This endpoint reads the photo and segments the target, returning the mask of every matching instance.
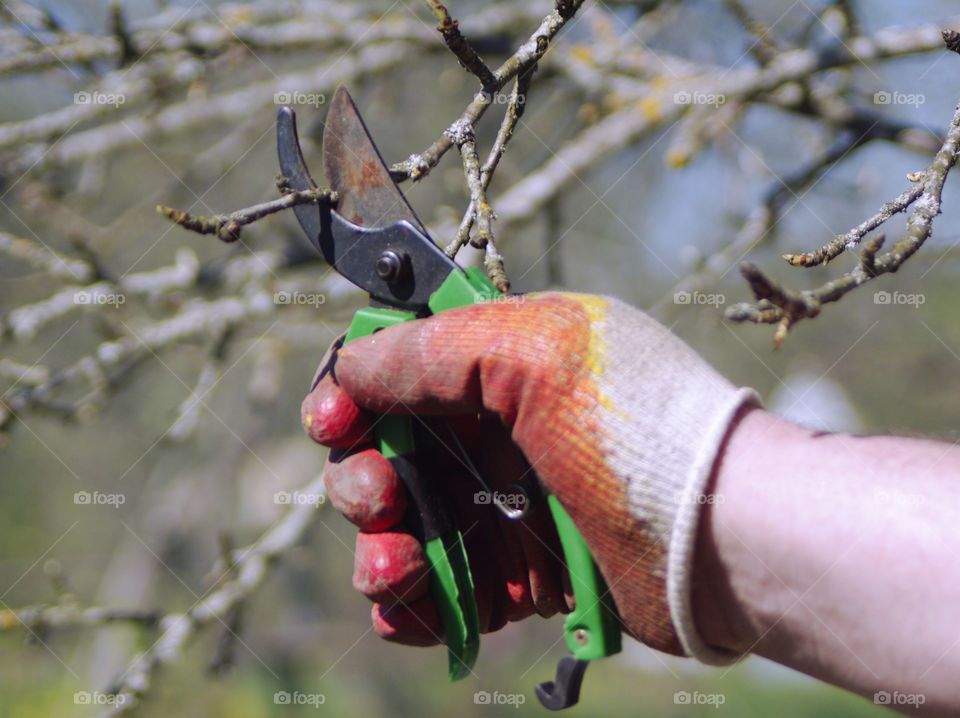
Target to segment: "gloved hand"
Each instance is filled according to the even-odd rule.
[[[350,343],[322,365],[302,409],[303,424],[313,439],[336,449],[325,473],[332,504],[360,527],[353,584],[374,600],[373,621],[378,634],[396,641],[424,645],[441,641],[442,633],[424,578],[428,566],[419,545],[400,525],[406,495],[388,462],[369,446],[371,419],[364,411],[449,417],[486,481],[500,488],[534,471],[545,488],[557,496],[581,532],[612,593],[626,631],[653,648],[718,664],[736,657],[705,645],[694,626],[690,597],[694,541],[704,492],[720,447],[737,415],[759,402],[752,390],[734,388],[679,339],[641,312],[616,300],[588,295],[549,293],[454,309],[420,321],[404,323]],[[521,522],[510,522],[489,505],[478,506],[472,499],[479,488],[454,452],[438,451],[440,471],[451,494],[455,518],[462,530],[475,583],[482,630],[489,631],[535,612],[548,616],[570,602],[558,541],[544,500]],[[441,424],[431,422],[439,447],[452,445]]]

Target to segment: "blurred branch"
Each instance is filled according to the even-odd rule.
[[[105,608],[101,607],[84,607],[74,602],[50,605],[29,606],[21,608],[0,610],[0,630],[23,628],[31,632],[41,633],[49,629],[56,629],[70,627],[88,627],[102,625],[106,623],[128,622],[142,624],[148,627],[156,626],[161,616],[156,612],[137,609]]]
[[[238,47],[249,51],[270,51],[348,49],[353,39],[365,33],[372,18],[360,8],[346,3],[288,5],[283,9],[275,2],[248,3],[232,12],[228,9],[222,16],[206,17],[196,10],[183,7],[169,7],[166,11],[145,20],[125,24],[127,49],[118,33],[103,35],[61,30],[30,49],[0,59],[0,74],[22,73],[88,63],[98,60],[112,60],[115,66],[123,64],[124,54],[141,57],[183,52],[205,59],[221,56]],[[432,40],[429,30],[414,18],[398,16],[394,22],[382,24],[377,41],[414,38],[425,44]]]
[[[913,205],[914,209],[907,221],[907,234],[894,244],[889,251],[877,256],[884,238],[875,238],[864,245],[860,263],[850,271],[816,289],[800,291],[784,289],[751,264],[742,265],[741,270],[758,300],[757,304],[742,303],[729,307],[724,316],[734,321],[777,324],[773,345],[779,348],[793,324],[802,319],[817,316],[822,304],[836,301],[849,292],[882,274],[894,272],[919,249],[930,235],[935,217],[939,214],[942,188],[948,174],[960,155],[960,106],[958,104],[943,144],[930,166],[923,172],[911,177],[918,184],[885,206],[870,219],[816,251],[802,255],[784,255],[791,264],[802,266],[814,266],[828,260],[855,243],[865,234],[908,206]]]
[[[58,279],[67,279],[77,281],[82,281],[91,279],[93,275],[93,269],[88,262],[78,259],[66,257],[38,241],[20,238],[16,237],[0,230],[0,250],[15,259],[20,259]]]
[[[230,10],[212,20],[199,17],[199,10],[172,6],[158,16],[129,24],[130,41],[141,60],[128,67],[98,76],[99,86],[78,92],[73,104],[20,122],[0,123],[0,148],[17,148],[16,162],[7,170],[17,173],[58,166],[147,142],[153,138],[217,122],[232,121],[273,103],[275,94],[294,88],[312,88],[318,92],[331,91],[336,83],[345,83],[390,69],[410,56],[412,51],[434,51],[435,39],[423,22],[402,13],[382,23],[352,3],[303,4],[296,13],[289,3],[281,13],[274,2],[255,2],[236,8],[236,22]],[[214,94],[193,92],[183,102],[164,102],[159,111],[143,117],[132,112],[150,100],[169,96],[174,90],[204,85],[222,62],[230,62],[231,51],[291,51],[299,48],[316,51],[346,51],[336,58],[337,72],[332,75],[326,65],[308,71],[292,73]],[[118,59],[125,53],[116,35],[105,36],[59,31],[29,50],[0,55],[0,76],[58,68],[79,79],[72,66],[102,59]],[[528,6],[505,3],[491,5],[477,13],[478,38],[486,41],[511,34],[515,26],[534,18]],[[354,38],[367,36],[371,23],[377,23],[377,31],[370,41],[358,46]],[[85,123],[119,116],[123,119],[80,130]],[[0,167],[11,162],[0,158]]]
[[[306,529],[314,519],[323,501],[319,499],[315,503],[293,505],[280,521],[247,547],[233,551],[229,565],[217,567],[224,579],[216,589],[209,592],[186,612],[166,614],[159,622],[160,634],[151,646],[135,658],[110,689],[117,699],[113,707],[103,715],[116,716],[135,711],[140,705],[159,669],[178,660],[182,652],[199,631],[206,626],[219,624],[228,631],[242,606],[263,582],[271,565],[280,557],[298,543]],[[318,477],[299,490],[299,494],[320,497],[326,496],[322,477]]]

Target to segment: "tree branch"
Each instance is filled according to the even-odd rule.
[[[858,235],[863,226],[874,228],[912,204],[914,209],[907,221],[907,234],[894,244],[888,252],[877,256],[883,238],[875,238],[865,245],[860,261],[854,269],[814,290],[795,291],[784,289],[751,264],[742,264],[741,271],[759,301],[755,304],[741,303],[730,307],[725,314],[728,319],[741,322],[777,323],[773,346],[779,347],[794,324],[802,319],[817,315],[822,304],[836,301],[849,292],[883,274],[894,272],[920,248],[932,232],[933,220],[940,210],[942,188],[948,174],[960,155],[960,104],[955,110],[945,141],[929,167],[916,177],[917,185],[885,205],[875,216],[840,237],[855,237],[858,241],[869,229]],[[828,256],[832,250],[822,249],[811,254],[811,259],[791,261],[796,255],[787,255],[787,260],[796,265],[809,266],[816,264],[815,256]]]
[[[531,36],[494,73],[493,81],[486,87],[484,92],[478,93],[457,119],[423,152],[410,155],[407,160],[391,166],[391,173],[397,181],[409,178],[415,181],[427,175],[453,144],[450,133],[455,132],[457,127],[466,124],[473,128],[493,102],[491,94],[500,90],[509,80],[533,67],[546,53],[552,40],[582,5],[584,0],[558,0],[553,12],[546,16]]]
[[[473,74],[479,79],[482,89],[487,90],[494,87],[496,80],[493,74],[476,51],[462,35],[459,29],[459,23],[451,17],[446,7],[437,0],[426,0],[434,16],[440,24],[437,29],[441,34],[446,45],[459,60],[463,67]]]
[[[157,206],[158,213],[186,229],[202,234],[214,234],[222,241],[230,243],[239,239],[242,227],[269,215],[303,204],[318,204],[335,205],[338,200],[337,192],[326,188],[317,188],[312,190],[290,191],[278,198],[232,212],[228,215],[220,215],[209,218],[201,216],[193,216],[185,212],[162,205]]]
[[[221,570],[221,577],[225,579],[220,586],[206,595],[187,611],[167,614],[159,621],[160,635],[150,647],[134,659],[109,691],[118,699],[104,716],[116,716],[135,711],[150,688],[153,677],[159,669],[177,660],[187,645],[204,626],[218,624],[228,629],[237,612],[261,584],[272,564],[297,543],[317,514],[318,507],[324,505],[325,489],[322,477],[318,477],[299,490],[298,494],[317,497],[315,502],[295,504],[281,520],[257,539],[253,544],[232,553],[232,563]]]

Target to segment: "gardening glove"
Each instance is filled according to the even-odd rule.
[[[525,478],[531,467],[544,488],[556,496],[581,532],[611,592],[626,632],[653,648],[715,664],[729,663],[738,656],[708,646],[698,634],[691,609],[691,578],[696,531],[710,476],[721,445],[738,415],[760,403],[752,389],[736,389],[684,343],[645,314],[617,300],[589,295],[546,293],[457,308],[423,320],[403,323],[346,345],[321,369],[302,410],[303,423],[314,440],[340,449],[325,473],[331,502],[361,528],[353,584],[375,600],[374,625],[380,635],[407,643],[435,643],[442,635],[424,578],[428,566],[420,548],[402,528],[404,493],[388,462],[368,446],[372,412],[456,417],[454,428],[477,457],[481,476],[499,486]],[[477,486],[450,456],[439,462],[452,495],[477,585],[478,604],[486,615],[486,631],[535,611],[547,616],[570,602],[556,534],[541,501],[522,522],[508,522],[487,504],[476,526],[463,523],[478,507],[466,500]],[[500,529],[502,543],[485,543],[496,527]]]

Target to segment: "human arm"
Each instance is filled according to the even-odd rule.
[[[701,521],[694,572],[693,604],[698,626],[706,641],[739,652],[752,652],[874,699],[906,712],[916,709],[928,715],[960,715],[960,543],[956,537],[960,519],[960,447],[927,440],[887,436],[864,437],[813,432],[759,409],[742,416],[723,448]]]
[[[901,656],[917,656],[918,640],[930,651],[950,649],[954,637],[943,643],[943,616],[923,630],[890,630],[907,581],[916,595],[905,615],[922,622],[926,603],[916,598],[936,579],[910,562],[929,546],[917,537],[948,536],[950,511],[949,478],[938,483],[939,528],[930,529],[925,512],[901,515],[900,506],[913,492],[901,483],[938,458],[957,468],[946,446],[903,439],[816,435],[757,409],[749,397],[718,378],[704,362],[664,329],[625,305],[614,306],[612,323],[594,299],[546,295],[521,306],[471,307],[395,328],[346,347],[337,364],[338,385],[326,387],[347,404],[379,411],[484,418],[484,426],[461,425],[465,436],[490,440],[480,456],[498,455],[508,447],[520,447],[546,487],[567,505],[613,589],[627,631],[652,646],[677,653],[684,594],[667,599],[667,584],[692,587],[693,638],[689,624],[682,651],[719,663],[753,651],[864,694],[928,687],[927,708],[942,713],[951,700],[948,681],[933,682],[939,671],[904,673]],[[428,621],[429,598],[421,595],[411,604],[395,595],[374,607],[374,623],[381,635],[407,643],[436,643],[439,628]],[[364,537],[380,553],[376,562],[359,561],[354,584],[374,600],[383,599],[368,587],[394,568],[397,587],[417,572],[389,559],[387,535]],[[332,465],[327,479],[334,499],[359,476],[357,454]],[[854,542],[850,571],[839,579],[827,570],[856,532],[868,528],[873,550]],[[684,541],[679,514],[698,518],[688,536],[697,535],[696,552],[672,551]],[[556,545],[543,556],[542,573],[557,586]],[[897,568],[890,577],[873,575],[879,559]],[[528,599],[512,613],[512,621],[535,612]],[[368,471],[363,482],[389,486],[389,478]],[[305,415],[336,415],[307,400]],[[525,535],[552,545],[548,527]],[[480,470],[489,478],[500,478],[495,461]],[[877,491],[877,506],[862,499],[867,491]],[[854,643],[845,658],[835,646]],[[702,468],[711,484],[697,485]],[[491,585],[482,572],[477,587]],[[953,593],[941,591],[947,607]],[[466,477],[448,483],[462,488]],[[351,517],[354,508],[337,506]]]

